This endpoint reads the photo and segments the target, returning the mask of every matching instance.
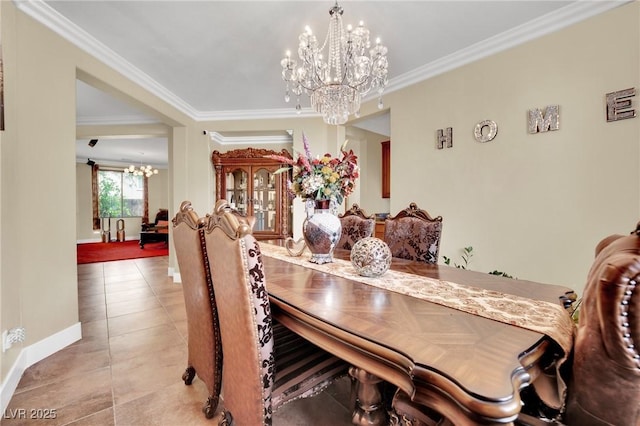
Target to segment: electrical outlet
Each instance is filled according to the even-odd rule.
[[[2,334],[2,351],[5,352],[10,348],[11,348],[12,344],[9,342],[8,335],[8,330],[4,330]]]
[[[25,338],[25,329],[22,327],[16,327],[9,330],[5,330],[2,335],[2,344],[3,352],[11,348],[14,343],[24,342]]]

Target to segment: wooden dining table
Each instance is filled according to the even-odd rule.
[[[513,324],[511,320],[496,320],[480,312],[472,313],[437,302],[386,288],[395,273],[402,275],[407,282],[429,279],[432,287],[444,282],[463,293],[465,286],[495,295],[505,295],[504,309],[509,311],[511,300],[520,299],[562,307],[561,299],[571,288],[504,277],[447,266],[393,258],[388,273],[373,279],[384,285],[380,286],[326,271],[308,261],[309,254],[305,252],[298,258],[288,259],[282,256],[282,247],[268,242],[260,242],[273,318],[318,346],[353,364],[351,374],[358,379],[358,402],[353,419],[354,424],[387,424],[389,419],[379,395],[380,383],[389,384],[405,394],[415,404],[432,408],[461,424],[509,424],[516,419],[521,409],[520,391],[541,377],[542,369],[567,352],[548,333]],[[333,255],[346,271],[349,267],[349,250],[336,250]]]

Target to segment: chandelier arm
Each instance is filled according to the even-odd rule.
[[[347,49],[345,53],[344,69],[343,74],[341,81],[341,84],[344,84],[347,77],[348,70],[349,68],[348,66],[349,62],[347,59],[352,57],[353,43],[352,41],[348,41],[347,44]],[[349,84],[348,85],[350,87],[354,87]]]
[[[304,59],[305,64],[309,64],[311,70],[313,75],[315,75],[318,81],[322,81],[319,74],[318,75],[317,67],[313,66],[307,59]],[[315,91],[317,88],[308,87],[304,84],[301,81],[297,80],[297,83],[306,90],[308,90]],[[315,79],[311,79],[312,82]]]
[[[300,84],[305,90],[309,90],[314,91],[321,87],[324,82],[318,71],[318,67],[316,67],[314,63],[310,63],[307,59],[304,59],[305,63],[309,64],[313,75],[315,75],[315,79],[312,79],[312,81],[318,81],[323,83],[314,88],[309,88],[302,84]],[[315,53],[322,52],[325,48],[330,38],[330,29],[326,35],[323,44]],[[315,59],[316,55],[311,54],[312,58]],[[337,6],[337,0],[336,2],[336,8]]]

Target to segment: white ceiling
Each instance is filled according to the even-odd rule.
[[[294,105],[285,103],[280,61],[287,49],[295,51],[298,35],[308,23],[320,40],[325,37],[328,26],[328,12],[334,1],[295,0],[281,1],[132,1],[98,0],[90,1],[14,0],[20,9],[157,95],[196,120],[295,116]],[[485,1],[406,1],[402,0],[372,1],[341,0],[345,25],[363,20],[374,38],[379,36],[388,48],[390,92],[569,25],[625,3],[625,0],[586,1],[519,0]],[[78,124],[141,123],[153,122],[154,118],[83,83],[78,83]],[[163,158],[155,158],[155,145],[138,145],[143,140],[129,139],[130,147],[123,142],[125,150],[112,155],[115,160],[136,160],[141,152],[155,164],[166,162],[166,140]],[[89,140],[78,141],[78,158],[97,157],[100,148],[115,144],[115,140],[104,139],[90,150],[83,149]],[[303,99],[303,106],[308,106],[308,100]]]

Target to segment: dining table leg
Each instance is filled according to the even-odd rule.
[[[356,402],[352,418],[352,424],[364,426],[379,426],[388,424],[388,416],[384,406],[381,389],[382,379],[358,367],[351,366],[349,370],[349,375],[356,380]]]

